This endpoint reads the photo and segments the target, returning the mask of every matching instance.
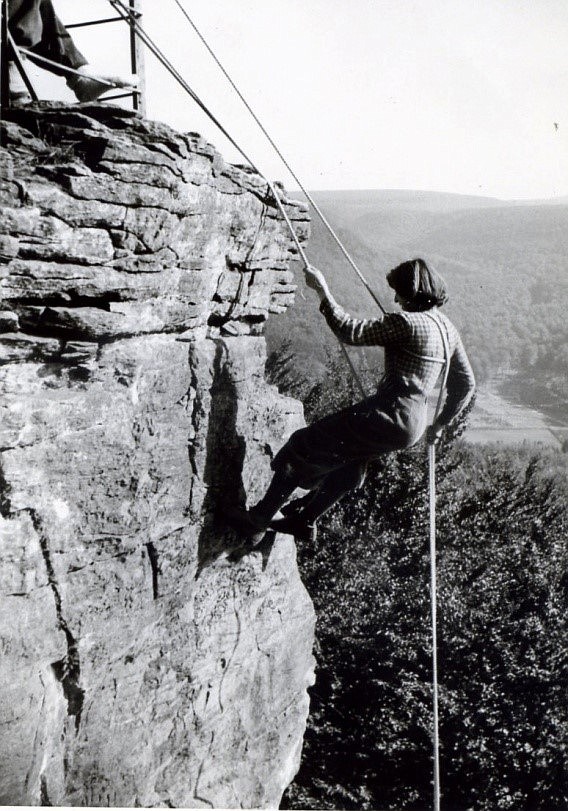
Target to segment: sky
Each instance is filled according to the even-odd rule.
[[[549,198],[568,195],[568,2],[562,0],[273,0],[179,0],[308,189],[424,189],[514,199]],[[265,176],[282,180],[291,191],[295,185],[173,0],[142,0],[143,27]],[[228,160],[242,162],[242,158],[150,54],[146,55],[147,115],[185,131],[199,132],[216,146]],[[128,72],[128,38],[122,23],[73,31],[73,36],[91,63],[110,72]],[[63,22],[107,16],[111,10],[107,0],[53,0]],[[71,99],[62,81],[44,76],[39,83],[40,92]]]

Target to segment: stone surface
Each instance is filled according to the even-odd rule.
[[[269,481],[271,459],[291,431],[302,424],[301,406],[264,382],[264,321],[293,302],[293,285],[288,265],[296,250],[259,176],[232,166],[196,134],[183,135],[113,107],[45,105],[12,111],[13,120],[2,123],[4,149],[0,151],[0,496],[0,715],[0,803],[20,804],[218,807],[275,807],[298,767],[312,675],[313,609],[298,574],[292,539],[269,534],[257,549],[248,549],[222,519],[222,506],[255,501]],[[303,240],[308,236],[307,210],[300,204],[286,201],[287,211]]]

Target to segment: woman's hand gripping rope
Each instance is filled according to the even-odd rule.
[[[437,445],[442,435],[444,427],[435,423],[426,429],[426,440],[429,445]]]
[[[330,295],[329,289],[323,273],[312,265],[307,264],[304,269],[305,280],[307,285],[316,292],[321,300],[322,300]]]

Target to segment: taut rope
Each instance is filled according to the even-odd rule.
[[[436,581],[436,503],[435,480],[435,447],[433,443],[428,444],[429,476],[430,540],[430,581],[432,641],[433,697],[434,791],[434,811],[440,811],[440,781],[439,758],[437,642]],[[122,17],[131,24],[140,38],[174,78],[225,136],[251,167],[256,172],[264,179],[287,226],[304,264],[309,265],[308,259],[282,203],[272,184],[259,170],[254,163],[197,95],[142,28],[138,20],[121,0],[108,0]],[[262,131],[314,209],[359,278],[382,312],[387,312],[322,212],[290,166],[273,140],[230,76],[178,0],[174,0]],[[437,318],[430,314],[440,330],[444,347],[445,365],[434,420],[440,412],[449,366],[449,345],[443,326]],[[363,396],[365,396],[364,387],[343,343],[338,341]]]
[[[434,442],[428,442],[428,474],[430,579],[431,626],[432,646],[432,680],[433,702],[433,728],[432,732],[433,744],[433,803],[434,811],[440,811],[440,800],[441,796],[440,783],[439,748],[439,724],[438,701],[439,696],[437,650],[437,584],[436,561],[436,490],[435,469],[436,461],[435,446]],[[434,425],[441,410],[443,397],[449,371],[450,351],[449,343],[445,328],[439,316],[430,313],[429,317],[435,322],[439,329],[444,350],[444,366],[442,374],[442,379],[433,421]]]

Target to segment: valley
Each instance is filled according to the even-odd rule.
[[[451,299],[443,309],[459,329],[476,374],[479,393],[466,438],[471,442],[538,443],[561,448],[568,430],[568,330],[565,313],[568,302],[568,205],[566,201],[507,201],[439,192],[383,191],[325,191],[312,194],[388,311],[397,309],[384,275],[391,267],[409,258],[420,255],[442,273],[448,284]],[[305,287],[300,265],[296,262],[295,273],[298,286],[295,306],[268,324],[267,339],[272,361],[277,357],[281,364],[274,382],[300,396],[324,376],[337,345],[318,312],[316,297]],[[354,316],[373,317],[377,308],[316,216],[312,212],[312,235],[307,252],[311,262],[325,273],[335,298]],[[350,350],[351,357],[362,371],[371,369],[371,379],[380,375],[381,349]]]

